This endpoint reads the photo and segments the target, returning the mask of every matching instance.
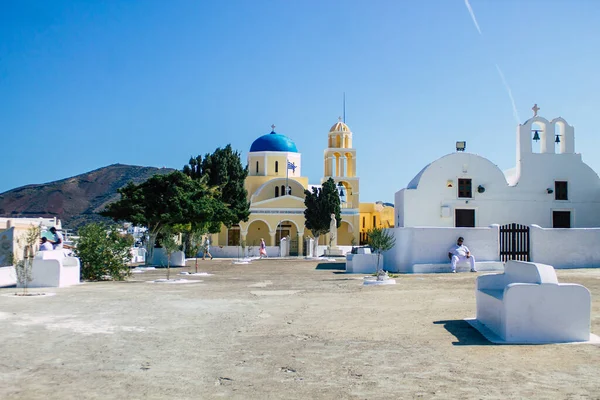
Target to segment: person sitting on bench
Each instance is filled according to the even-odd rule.
[[[471,272],[477,272],[475,265],[475,260],[467,246],[463,245],[464,239],[463,237],[459,237],[456,245],[452,246],[448,253],[448,256],[451,261],[452,273],[456,273],[456,269],[457,263],[464,261],[469,261],[471,269],[470,268]]]

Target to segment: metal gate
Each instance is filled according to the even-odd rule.
[[[499,235],[500,249],[500,259],[503,263],[509,260],[530,261],[530,249],[529,226],[513,223],[501,226]]]
[[[290,240],[290,248],[289,255],[292,256],[298,256],[298,236],[296,236],[296,238]]]

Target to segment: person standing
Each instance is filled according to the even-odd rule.
[[[261,238],[260,249],[259,248],[259,253],[261,260],[263,257],[263,256],[268,258],[268,256],[266,250],[266,246],[265,242],[263,238]]]
[[[53,250],[59,250],[63,249],[63,241],[64,239],[62,233],[61,233],[54,227],[50,227],[50,232],[54,235],[53,240],[48,240],[52,245],[53,246]]]
[[[464,245],[464,238],[460,236],[457,240],[457,244],[451,247],[448,253],[448,257],[450,258],[451,262],[452,273],[456,273],[456,267],[458,262],[465,261],[469,261],[471,269],[471,272],[477,272],[475,265],[475,258],[471,255],[470,251],[467,246]]]
[[[208,236],[206,236],[204,244],[204,250],[202,259],[205,260],[205,257],[208,255],[212,261],[213,257],[210,253],[210,237]]]

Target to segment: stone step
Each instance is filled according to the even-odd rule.
[[[413,273],[451,273],[451,265],[449,261],[448,263],[439,263],[417,264],[413,264],[411,271]],[[504,271],[504,263],[499,261],[485,261],[481,262],[475,262],[478,271]],[[470,265],[466,263],[461,263],[457,265],[457,272],[470,272]]]

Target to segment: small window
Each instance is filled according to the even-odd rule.
[[[373,216],[373,228],[376,228],[376,216]]]
[[[362,222],[362,227],[365,228],[366,223],[366,219],[363,215]]]
[[[278,161],[275,161],[275,173],[278,173]]]
[[[292,190],[291,186],[288,186],[287,195],[291,195],[292,194]]]
[[[555,181],[555,200],[568,200],[568,182],[566,181]]]
[[[279,197],[279,187],[277,186],[275,186],[275,197]]]
[[[260,173],[259,172],[259,163],[260,162],[256,161],[256,174]]]
[[[285,194],[285,187],[283,184],[281,187],[281,196],[284,196]]]
[[[470,179],[458,179],[458,197],[461,198],[471,198],[472,196],[472,180]]]

